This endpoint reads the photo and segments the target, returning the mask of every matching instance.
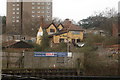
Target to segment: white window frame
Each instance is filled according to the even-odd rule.
[[[50,11],[47,11],[47,13],[50,13]]]
[[[19,6],[19,4],[16,5]]]
[[[47,17],[50,17],[50,15],[47,15]]]
[[[15,22],[15,20],[12,20],[12,22]]]
[[[15,6],[15,3],[13,3],[12,6]]]
[[[32,5],[32,9],[35,9],[34,5],[33,7]]]
[[[43,9],[45,9],[44,5],[42,8]]]
[[[19,21],[20,20],[16,20],[17,24]]]
[[[40,5],[40,2],[38,2],[37,5]]]
[[[35,13],[35,11],[32,11],[32,13]]]
[[[12,13],[15,14],[15,12]]]
[[[47,1],[47,5],[50,5],[52,3],[48,2]]]
[[[20,2],[20,0],[15,1],[18,2]]]
[[[16,10],[19,10],[19,8],[16,8]]]
[[[41,1],[41,5],[44,5],[46,3],[42,2]]]
[[[37,13],[42,13],[39,11],[37,11]]]
[[[43,13],[44,13],[44,11],[40,12]]]
[[[40,17],[40,15],[36,16],[39,17]]]
[[[19,19],[19,16],[16,16],[17,19]]]
[[[35,5],[35,2],[32,2],[32,5]]]
[[[36,15],[32,15],[33,19],[35,16]]]
[[[38,9],[42,8],[40,7],[40,6],[36,8]]]
[[[47,9],[50,9],[50,6],[47,6]]]
[[[19,12],[16,12],[16,14],[19,14]]]
[[[11,17],[14,19],[15,19],[15,16]]]
[[[12,9],[15,10],[15,8]]]

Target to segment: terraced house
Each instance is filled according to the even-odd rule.
[[[70,22],[69,19],[66,19],[64,22],[57,25],[57,24],[52,23],[47,26],[40,26],[40,30],[38,31],[37,38],[37,43],[40,43],[41,37],[42,36],[44,36],[40,34],[43,34],[43,29],[45,29],[48,34],[49,36],[50,34],[51,41],[52,43],[56,43],[67,42],[65,43],[69,42],[76,43],[83,41],[84,34],[83,36],[84,32],[84,30],[79,26],[72,24],[71,20]]]

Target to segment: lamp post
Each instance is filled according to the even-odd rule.
[[[22,55],[21,63],[21,67],[24,68],[24,56],[25,50],[23,50]]]

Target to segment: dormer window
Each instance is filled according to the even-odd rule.
[[[55,32],[55,29],[50,29],[50,32]]]

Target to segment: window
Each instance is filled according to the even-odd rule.
[[[18,14],[19,14],[19,12],[15,13]]]
[[[12,13],[15,14],[15,12]]]
[[[18,19],[19,19],[19,16],[15,17]]]
[[[40,9],[40,7],[36,7],[39,9]]]
[[[46,21],[49,21],[49,19],[46,19]]]
[[[15,8],[12,9],[15,10]]]
[[[40,17],[39,14],[38,17]]]
[[[35,7],[32,7],[32,9],[35,9]]]
[[[72,39],[72,43],[75,43],[75,39]]]
[[[41,8],[44,9],[44,7]]]
[[[14,19],[15,17],[16,16],[11,17]]]
[[[16,20],[16,22],[19,22],[19,20]]]
[[[15,9],[18,10],[19,10],[19,8]]]
[[[40,3],[43,5],[44,5],[44,2]]]
[[[35,17],[35,15],[32,15],[32,17]]]
[[[64,40],[65,39],[61,38],[60,37],[59,42],[64,42]]]
[[[47,13],[50,13],[50,11],[47,11]]]
[[[41,12],[44,13],[44,11]]]
[[[37,4],[40,5],[39,1]]]
[[[12,22],[15,22],[15,20],[12,20]]]
[[[50,9],[50,7],[47,7],[47,9]]]
[[[32,1],[32,5],[35,5],[34,1],[33,3]]]
[[[70,31],[73,33],[71,34],[78,35],[81,33],[79,31]]]
[[[15,6],[15,4],[12,5]]]
[[[80,42],[80,39],[77,39],[77,42]]]
[[[50,15],[47,15],[47,17],[50,17]]]
[[[19,4],[16,5],[19,6]]]
[[[40,13],[40,11],[37,12]]]
[[[40,15],[43,17],[44,17],[44,15]]]
[[[20,2],[20,0],[15,1],[18,2]]]
[[[35,11],[32,11],[32,13],[35,13]]]
[[[47,2],[47,5],[50,5],[50,2]]]
[[[54,29],[50,29],[50,32],[55,32],[55,30]]]

